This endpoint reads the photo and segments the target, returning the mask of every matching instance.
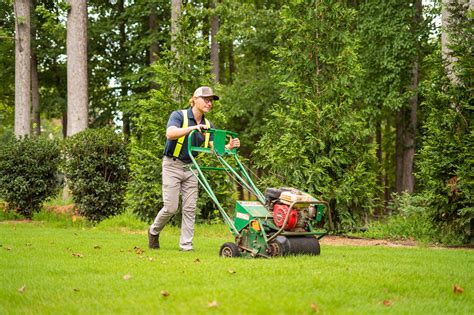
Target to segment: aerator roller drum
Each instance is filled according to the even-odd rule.
[[[228,150],[225,147],[228,137],[237,137],[237,134],[229,131],[213,129],[206,130],[214,135],[213,148],[202,148],[192,146],[192,141],[188,141],[188,149],[192,162],[190,168],[200,184],[213,200],[219,210],[235,239],[235,243],[229,242],[222,244],[218,255],[225,257],[270,257],[294,255],[320,255],[320,250],[319,240],[328,232],[319,226],[325,209],[330,210],[327,203],[317,199],[306,193],[294,188],[285,187],[277,188],[267,188],[264,195],[256,186],[239,160],[236,149]],[[237,182],[237,184],[255,196],[255,201],[236,201],[235,210],[235,216],[232,220],[220,203],[204,175],[205,170],[228,172],[230,178]],[[200,166],[194,156],[198,153],[205,153],[212,154],[222,167],[210,166]],[[195,131],[192,131],[188,137],[192,137]]]
[[[276,237],[274,241],[269,243],[269,247],[268,251],[269,255],[274,257],[277,256],[300,255],[320,255],[320,245],[318,240],[313,236],[300,236],[286,237],[281,235]]]

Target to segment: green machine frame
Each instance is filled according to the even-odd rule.
[[[328,233],[325,229],[315,229],[310,223],[308,227],[310,230],[302,232],[294,232],[284,231],[284,227],[289,219],[289,212],[285,219],[283,226],[280,228],[275,225],[272,219],[272,215],[265,206],[265,197],[252,180],[245,168],[240,161],[237,154],[237,149],[227,150],[225,147],[229,137],[237,137],[237,133],[225,130],[213,129],[209,129],[204,131],[213,134],[213,143],[212,148],[207,148],[192,146],[191,141],[188,141],[188,148],[189,155],[192,161],[190,168],[200,184],[216,205],[234,237],[238,240],[243,237],[241,232],[249,226],[251,222],[258,222],[258,228],[248,228],[249,233],[245,236],[253,239],[251,248],[240,247],[254,256],[258,255],[268,257],[264,252],[270,242],[274,240],[280,235],[291,237],[296,236],[306,236],[311,235],[315,236],[318,240]],[[204,174],[205,171],[224,171],[233,177],[245,189],[255,195],[257,201],[237,201],[235,211],[235,220],[232,220],[224,209],[210,185]],[[316,211],[315,222],[321,221],[324,209],[327,203],[313,198],[308,201],[297,201],[289,203],[290,208],[301,206],[316,205]],[[218,160],[222,167],[206,166],[200,166],[193,155],[194,151],[200,154],[213,154]],[[230,158],[235,161],[235,168],[226,160]],[[189,136],[190,140],[196,130],[193,130]]]

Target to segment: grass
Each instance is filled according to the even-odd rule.
[[[322,255],[315,257],[302,256],[271,259],[222,259],[217,254],[221,244],[232,239],[225,225],[200,225],[196,227],[195,252],[183,253],[178,250],[179,228],[169,226],[162,233],[160,251],[147,250],[146,233],[142,230],[127,230],[118,223],[104,222],[95,227],[60,227],[42,221],[22,222],[4,222],[0,223],[0,314],[121,314],[310,314],[316,312],[323,314],[375,314],[386,313],[419,314],[472,314],[474,309],[474,251],[425,248],[355,247],[322,245]],[[453,293],[454,284],[464,289],[464,293]],[[169,292],[169,296],[162,296],[163,291]]]

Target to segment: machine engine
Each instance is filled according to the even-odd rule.
[[[266,206],[269,211],[272,212],[274,224],[279,228],[285,227],[282,230],[289,231],[296,231],[300,230],[303,231],[305,227],[316,215],[316,209],[314,205],[311,205],[303,207],[293,207],[290,209],[291,204],[295,201],[304,201],[308,198],[312,198],[311,196],[296,189],[282,187],[284,188],[268,188],[265,193],[266,202]]]

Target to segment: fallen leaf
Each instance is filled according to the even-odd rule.
[[[132,278],[133,277],[129,274],[127,274],[123,276],[124,281],[125,280],[128,280]]]
[[[162,295],[164,297],[168,297],[170,295],[168,291],[164,290],[163,289],[160,293],[160,295]]]
[[[390,300],[385,300],[384,299],[383,304],[388,307],[388,306],[392,306],[390,305],[392,304]]]
[[[136,254],[138,255],[142,255],[144,252],[144,250],[140,248],[135,246],[134,249]]]
[[[101,246],[100,245],[96,245],[95,244],[94,249],[101,249]]]
[[[8,251],[12,250],[12,247],[8,246],[4,249],[6,249]]]
[[[464,292],[464,288],[460,287],[458,284],[454,284],[453,287],[453,292],[456,294],[460,294]]]
[[[231,274],[235,274],[237,272],[235,270],[231,269],[230,269],[227,271]]]
[[[24,293],[26,289],[26,285],[24,285],[17,290],[17,291],[21,293]]]
[[[311,306],[311,310],[312,308],[313,312],[319,312],[318,305],[316,303],[312,303]]]
[[[218,307],[218,305],[217,301],[214,300],[214,301],[208,303],[208,307],[210,308],[214,308]]]
[[[200,262],[200,260],[201,259],[197,258],[193,261],[196,262]]]
[[[148,260],[152,262],[153,260],[154,262],[154,258],[153,257],[149,257]]]
[[[73,256],[79,258],[83,258],[83,255],[80,253],[72,253]]]

